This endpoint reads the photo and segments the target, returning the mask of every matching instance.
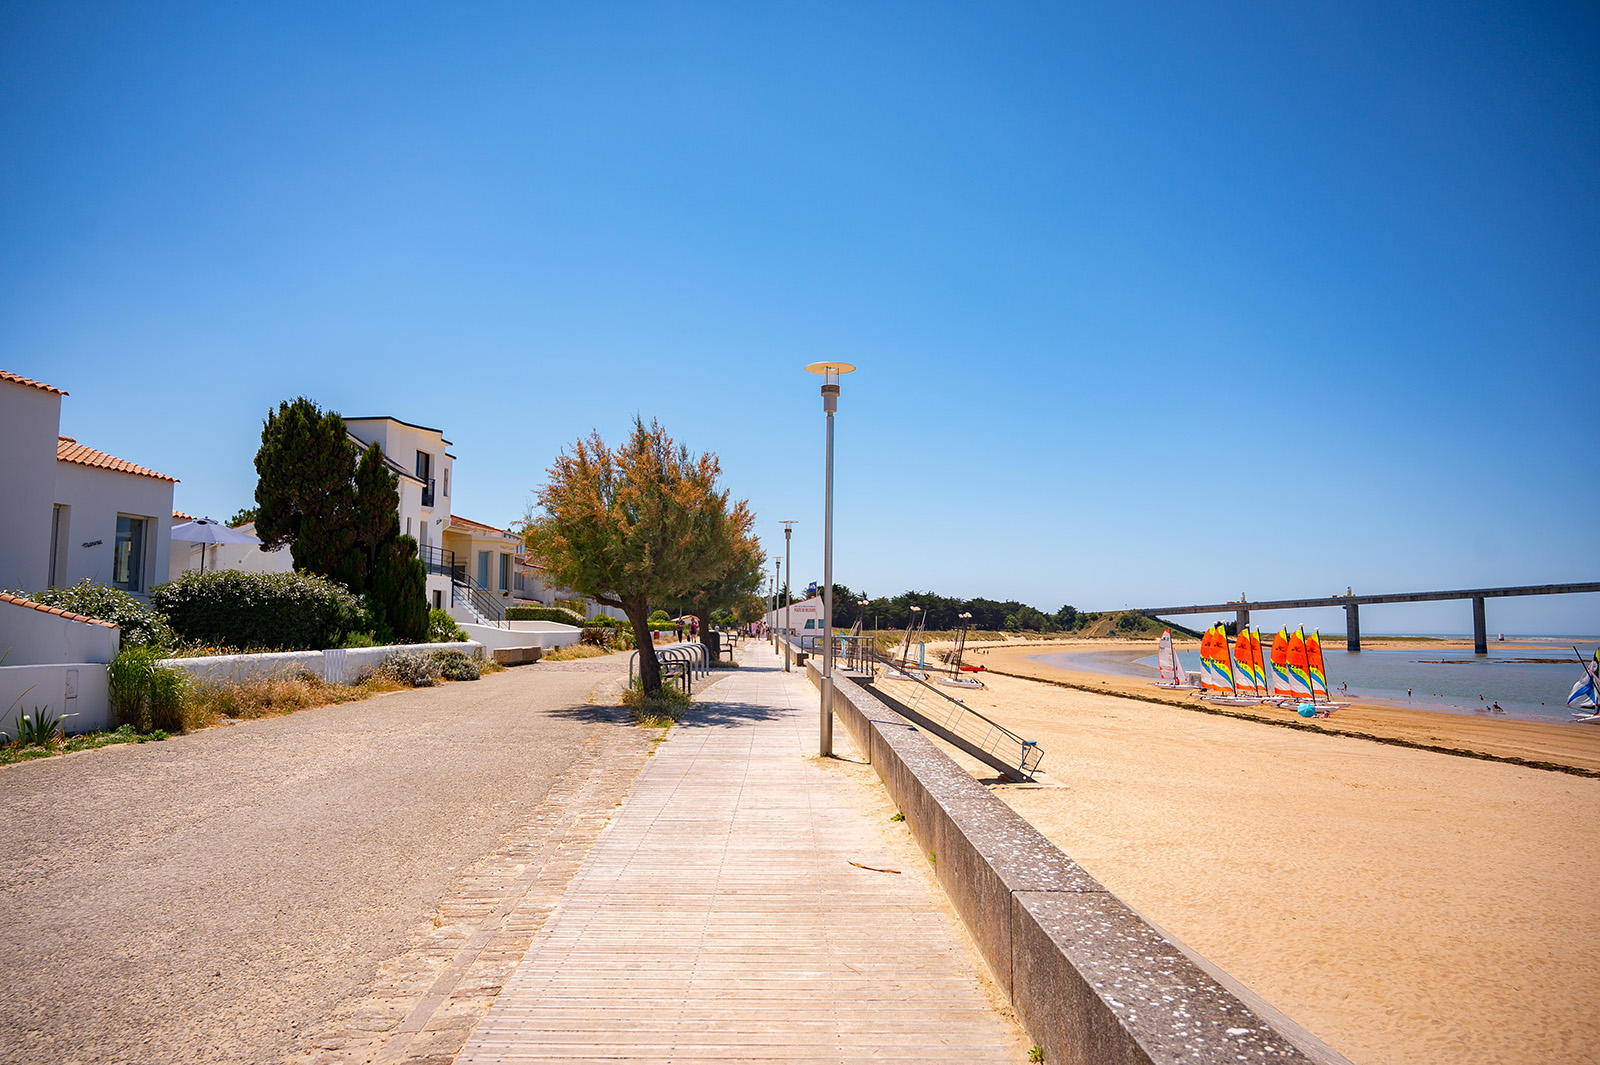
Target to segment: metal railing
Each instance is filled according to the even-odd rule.
[[[686,642],[659,646],[654,649],[659,662],[666,663],[681,663],[684,667],[688,685],[685,694],[692,694],[692,681],[695,674],[704,675],[709,673],[711,666],[708,649],[704,645],[697,642]],[[635,681],[639,651],[635,650],[629,658],[629,681],[630,687]]]
[[[444,549],[434,545],[419,545],[418,554],[419,559],[423,561],[428,572],[438,574],[455,577],[456,573],[455,553],[450,550]]]
[[[480,587],[473,578],[458,567],[452,573],[452,605],[458,605],[464,602],[482,619],[488,624],[500,626],[505,625],[505,605],[498,596],[487,590]]]
[[[876,660],[872,644],[872,637],[835,634],[833,638],[835,666],[845,671],[872,674]],[[815,634],[798,634],[789,638],[790,645],[797,651],[818,655],[823,653],[823,636]]]

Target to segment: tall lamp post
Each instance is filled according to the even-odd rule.
[[[792,569],[790,565],[790,550],[792,531],[792,526],[797,523],[796,519],[779,522],[784,526],[785,540],[785,552],[784,565],[786,578],[783,589],[784,610],[783,619],[784,645],[784,672],[791,672],[791,649],[789,640],[790,618],[789,608],[790,604],[789,583],[792,579]]]
[[[832,621],[833,593],[832,566],[834,417],[840,392],[839,380],[842,375],[856,370],[854,365],[841,362],[817,362],[804,367],[808,372],[822,376],[821,394],[826,418],[826,457],[824,555],[824,650],[821,680],[820,732],[819,753],[823,756],[832,756],[833,651]]]

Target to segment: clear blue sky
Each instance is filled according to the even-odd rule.
[[[911,588],[1103,609],[1167,601],[1600,579],[1600,15],[1586,5],[1336,3],[1279,5],[804,5],[793,15],[743,5],[12,5],[0,13],[0,366],[67,388],[63,433],[178,477],[177,506],[224,517],[251,500],[260,418],[277,400],[302,394],[349,415],[384,413],[444,429],[458,457],[457,511],[496,524],[520,516],[555,452],[591,428],[617,439],[637,412],[723,460],[728,484],[755,507],[770,544],[782,518],[798,518],[796,581],[820,578],[822,412],[808,361],[851,360],[838,423],[837,579],[879,595]],[[1600,632],[1600,596],[1491,605],[1492,629]],[[1463,631],[1471,624],[1464,604],[1374,615],[1367,630]]]

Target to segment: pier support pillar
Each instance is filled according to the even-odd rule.
[[[1360,638],[1359,605],[1355,603],[1345,604],[1347,636],[1347,652],[1360,652]]]
[[[1472,601],[1474,636],[1474,654],[1487,655],[1487,630],[1486,625],[1485,602],[1484,597],[1474,597]]]
[[[1250,611],[1246,608],[1241,608],[1236,611],[1236,632],[1241,632],[1247,629],[1249,625]]]

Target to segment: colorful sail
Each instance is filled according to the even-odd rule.
[[[1207,690],[1232,692],[1231,670],[1228,666],[1228,656],[1226,638],[1221,625],[1215,625],[1207,629],[1202,639],[1202,687]]]
[[[1600,709],[1600,648],[1596,649],[1592,662],[1584,662],[1585,676],[1573,685],[1566,704],[1574,710],[1593,709]]]
[[[1288,660],[1289,636],[1286,629],[1281,628],[1272,641],[1271,653],[1272,675],[1272,693],[1274,697],[1289,697],[1296,694],[1291,681]]]
[[[1263,654],[1260,630],[1256,629],[1251,631],[1251,641],[1252,663],[1259,695],[1265,697],[1271,694],[1270,680]]]
[[[1251,649],[1250,631],[1247,627],[1239,630],[1234,640],[1235,678],[1235,688],[1241,695],[1258,695],[1263,694],[1258,685]]]
[[[1314,699],[1319,692],[1325,699],[1329,698],[1325,667],[1319,630],[1315,630],[1306,640],[1306,651],[1308,674],[1312,695]]]
[[[1237,690],[1234,667],[1224,626],[1219,624],[1216,629],[1217,634],[1216,645],[1216,662],[1221,689],[1237,695]]]
[[[1306,657],[1306,648],[1303,629],[1297,629],[1295,633],[1290,634],[1287,660],[1290,684],[1294,695],[1309,698],[1312,693]]]

